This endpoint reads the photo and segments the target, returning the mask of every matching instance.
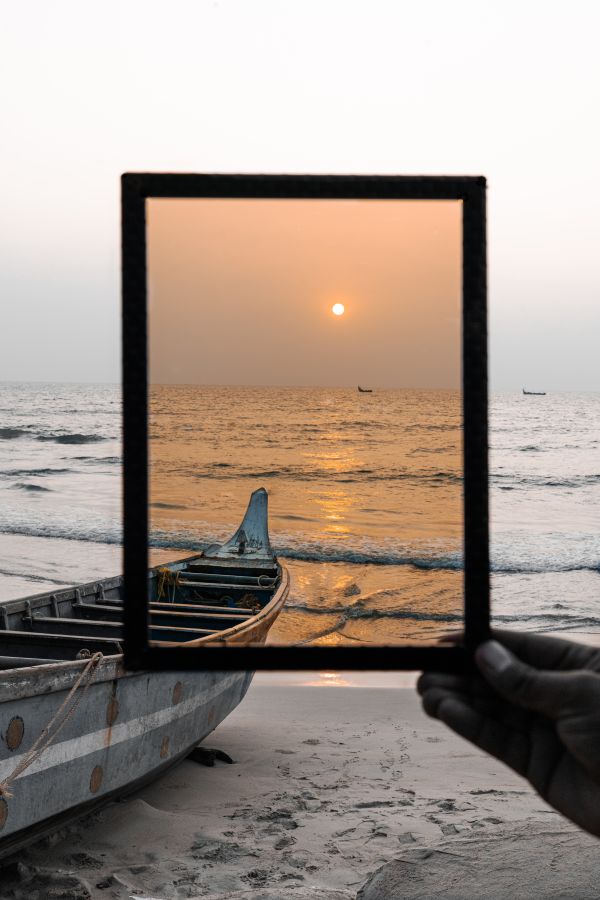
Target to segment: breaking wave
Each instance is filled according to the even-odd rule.
[[[295,604],[288,601],[284,610],[289,613],[299,613],[304,616],[311,617],[338,615],[339,619],[334,628],[328,630],[328,633],[341,630],[346,623],[359,621],[394,620],[400,621],[405,620],[439,623],[463,623],[464,615],[460,613],[428,611],[422,607],[404,607],[393,609],[378,609],[364,606],[360,601],[350,606],[314,606],[304,603]],[[528,630],[544,631],[597,629],[600,625],[600,618],[580,613],[571,613],[567,612],[555,613],[549,611],[540,613],[528,614],[493,615],[493,623],[497,626],[505,626],[526,625]],[[314,639],[314,634],[309,640]]]
[[[60,444],[68,444],[73,445],[97,443],[108,439],[104,436],[97,434],[67,433],[51,433],[47,434],[39,434],[35,437],[38,441],[49,442],[54,442]]]
[[[88,434],[76,432],[50,432],[46,433],[37,431],[33,428],[26,428],[10,426],[0,427],[0,440],[13,440],[27,437],[42,442],[52,442],[69,445],[88,444],[103,442],[109,438],[96,433]]]
[[[2,427],[0,430],[0,439],[5,440],[10,440],[19,438],[27,436],[31,436],[31,432],[25,429],[12,427]]]
[[[259,480],[284,479],[296,482],[328,481],[340,483],[401,482],[407,484],[436,486],[443,485],[462,485],[463,481],[462,475],[456,472],[439,470],[412,470],[377,468],[352,468],[335,471],[328,468],[313,468],[286,466],[270,469],[248,469],[227,463],[215,463],[203,468],[191,468],[186,474],[197,479],[226,480],[242,479]]]
[[[575,488],[586,487],[600,484],[600,474],[595,474],[575,475],[571,477],[564,478],[549,476],[523,476],[514,474],[493,472],[491,475],[491,480],[492,484],[497,484],[499,488],[504,490],[508,489],[536,487],[567,488]],[[511,485],[504,484],[505,481],[511,481]]]
[[[359,600],[356,604],[348,606],[314,607],[304,604],[286,603],[286,612],[302,612],[312,615],[339,614],[346,621],[352,620],[398,619],[413,619],[423,621],[460,622],[464,621],[464,615],[459,613],[426,612],[422,608],[418,610],[410,607],[404,607],[396,609],[377,609],[369,607],[364,607]]]
[[[16,469],[0,470],[0,477],[8,478],[13,477],[42,477],[47,475],[64,474],[72,472],[73,470],[69,468],[62,468],[42,467],[40,468]]]
[[[274,542],[274,550],[280,559],[311,563],[407,567],[423,571],[446,571],[460,573],[464,569],[461,552],[434,548],[401,548],[397,550],[372,546],[341,547],[301,538],[296,542]],[[522,547],[510,545],[493,551],[491,569],[495,575],[540,575],[545,573],[600,572],[600,551],[596,554],[593,547],[579,552],[575,549],[558,558],[555,546],[539,547],[531,546],[525,556]],[[122,529],[119,523],[99,518],[92,522],[89,517],[67,526],[57,519],[46,519],[42,522],[6,521],[0,523],[0,532],[41,537],[50,537],[110,544],[122,544]],[[202,551],[212,544],[221,542],[233,532],[231,527],[216,530],[212,525],[196,523],[194,532],[179,530],[170,531],[155,529],[150,536],[150,546],[155,548],[190,551]]]

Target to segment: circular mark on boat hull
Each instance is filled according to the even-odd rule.
[[[173,690],[172,701],[173,705],[176,705],[180,703],[183,697],[183,686],[182,682],[178,681],[175,685]]]
[[[107,706],[106,717],[107,726],[111,727],[117,719],[119,711],[119,704],[115,697],[112,697]]]
[[[103,770],[101,766],[95,766],[91,773],[90,782],[90,791],[93,793],[97,793],[101,786],[103,778]]]
[[[169,752],[169,737],[165,736],[162,741],[160,752],[160,758],[163,759],[167,757]]]
[[[4,799],[0,797],[0,830],[4,829],[8,816],[8,805]]]
[[[8,749],[12,751],[18,748],[22,742],[24,734],[24,720],[19,716],[14,716],[11,720],[8,726],[6,734],[6,742]]]

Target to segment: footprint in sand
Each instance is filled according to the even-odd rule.
[[[412,843],[416,842],[416,839],[412,832],[405,832],[407,833],[402,833],[398,835],[398,839],[399,843],[406,844]]]
[[[447,835],[455,834],[465,830],[466,826],[462,826],[450,823],[451,824],[444,824],[440,826],[442,834]]]
[[[14,865],[9,865],[3,869],[3,900],[9,900],[26,897],[59,897],[63,900],[89,900],[90,894],[84,882],[74,875],[61,873],[19,863]]]
[[[285,836],[280,838],[274,845],[274,849],[278,850],[282,850],[287,848],[291,846],[296,843],[295,838],[290,835]]]
[[[63,860],[65,865],[71,868],[99,869],[103,867],[103,862],[87,853],[83,852],[76,852],[65,856]]]

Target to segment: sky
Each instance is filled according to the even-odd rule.
[[[261,385],[362,386],[459,389],[461,367],[461,249],[462,203],[455,201],[183,200],[157,199],[147,201],[150,383]]]
[[[320,0],[286,3],[270,0],[78,2],[74,0],[4,2],[0,49],[0,189],[0,296],[3,308],[0,380],[119,380],[119,176],[122,171],[305,172],[486,175],[489,185],[490,370],[494,389],[597,389],[599,385],[600,265],[598,251],[600,84],[597,44],[600,8],[596,2],[423,2]]]

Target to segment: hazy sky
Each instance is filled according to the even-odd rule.
[[[119,378],[119,174],[126,170],[411,173],[485,174],[489,180],[491,367],[493,387],[598,388],[600,316],[599,207],[599,58],[600,6],[595,2],[422,2],[323,0],[283,3],[273,0],[79,2],[72,0],[4,3],[0,41],[1,178],[0,291],[3,305],[0,379],[115,380]]]
[[[147,203],[151,382],[256,385],[376,385],[382,387],[459,388],[460,382],[461,221],[461,202],[270,200],[151,200]],[[339,303],[345,310],[338,316],[332,311]]]

